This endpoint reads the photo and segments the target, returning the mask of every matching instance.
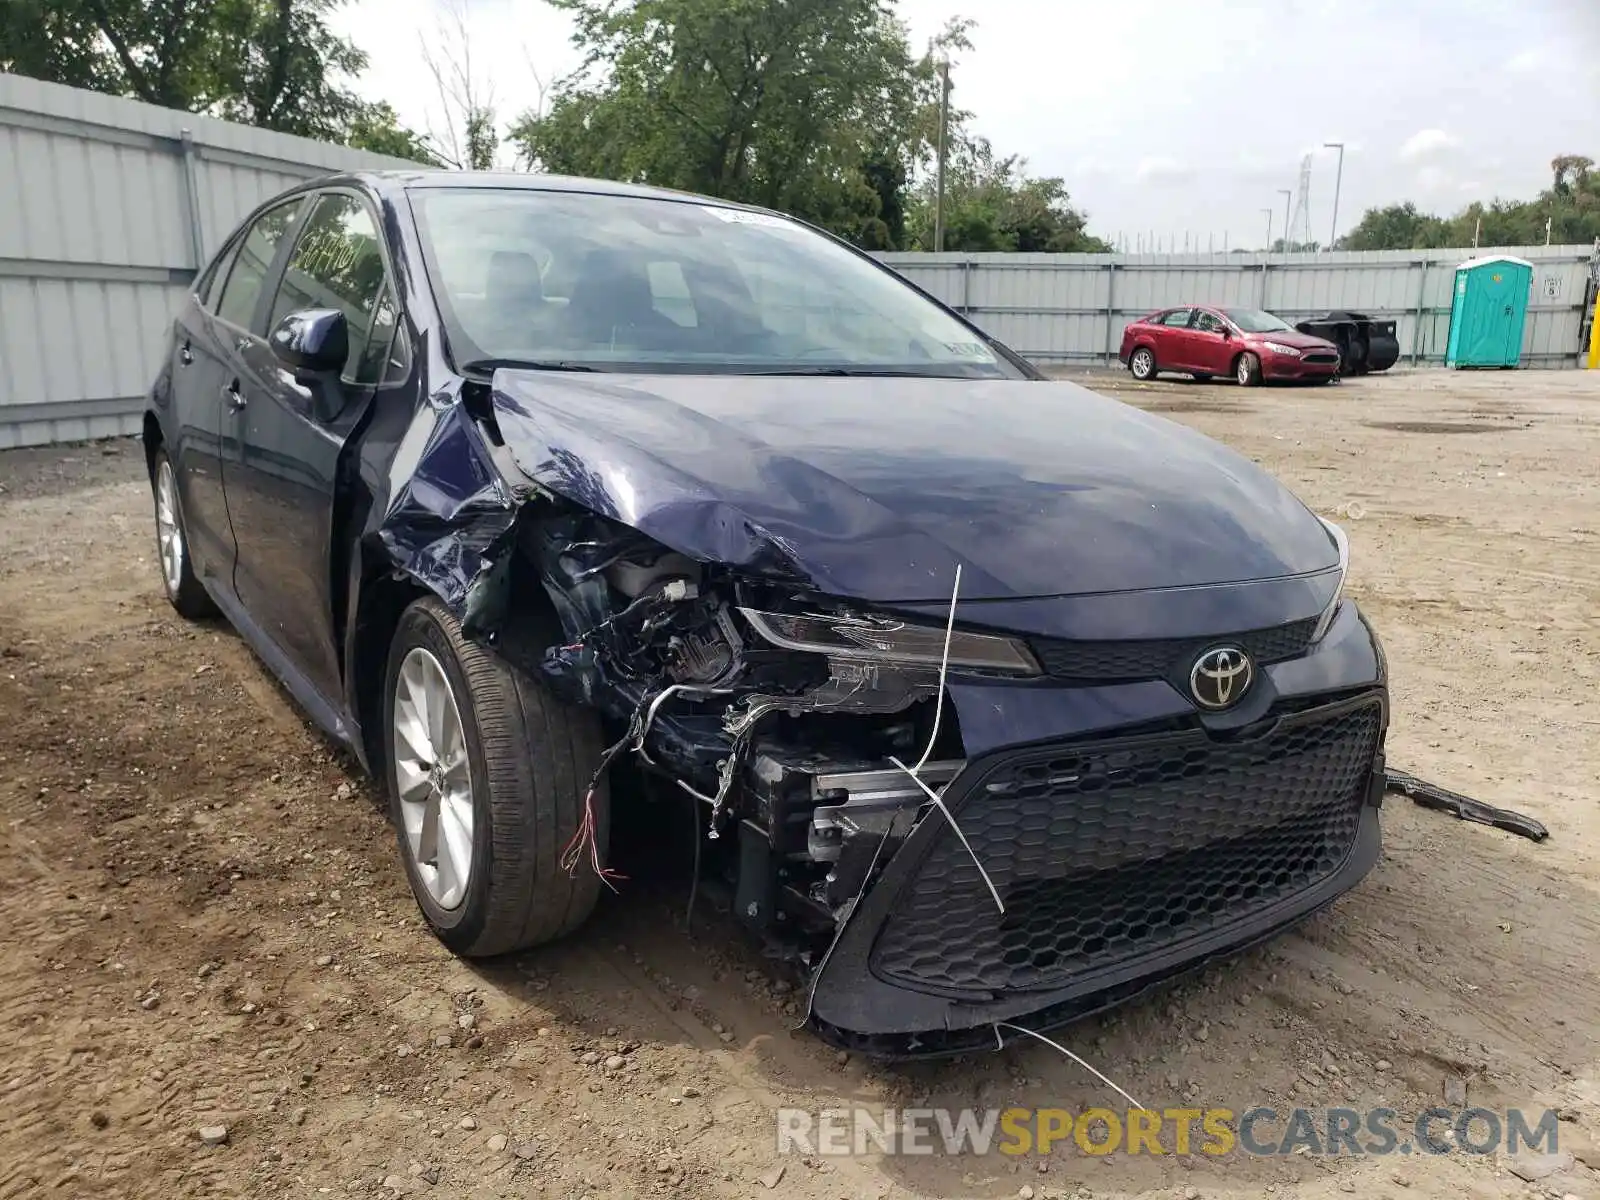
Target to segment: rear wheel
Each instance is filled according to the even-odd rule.
[[[217,608],[193,572],[179,493],[174,470],[163,447],[155,452],[152,482],[155,509],[158,557],[164,590],[170,603],[181,616],[191,620],[216,615]]]
[[[1238,385],[1248,387],[1258,385],[1261,381],[1261,366],[1259,358],[1252,352],[1241,353],[1235,364],[1235,375]]]
[[[1129,371],[1136,380],[1144,381],[1153,379],[1157,373],[1157,364],[1152,350],[1147,347],[1140,347],[1134,351],[1129,360]]]
[[[585,792],[601,758],[600,731],[596,713],[559,703],[528,678],[462,636],[458,622],[439,601],[429,598],[416,601],[402,615],[391,647],[385,693],[386,765],[391,814],[413,895],[437,936],[453,951],[472,958],[500,954],[546,942],[575,930],[595,906],[601,881],[587,850],[570,875],[558,861],[586,815]],[[596,853],[603,866],[609,831],[609,796],[602,779],[588,805]]]

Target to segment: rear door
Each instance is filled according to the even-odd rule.
[[[296,198],[262,212],[230,245],[179,317],[172,378],[180,428],[176,443],[181,461],[174,463],[195,572],[230,591],[236,545],[226,504],[223,474],[231,425],[228,392],[237,375],[238,340],[247,331],[261,298],[265,273],[298,215],[300,200]]]
[[[233,584],[252,619],[322,699],[336,706],[343,693],[339,646],[335,631],[335,579],[340,587],[345,580],[332,537],[344,448],[390,369],[399,313],[375,213],[358,193],[341,189],[319,193],[302,225],[262,319],[244,353],[242,408],[237,417],[238,455],[226,463],[227,499],[238,545]],[[343,372],[319,397],[273,355],[264,335],[291,312],[331,308],[345,312],[351,348]]]

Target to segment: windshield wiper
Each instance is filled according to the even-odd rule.
[[[765,377],[899,377],[920,378],[946,377],[937,375],[932,372],[908,369],[828,366],[798,366],[789,368],[739,370],[737,374]]]
[[[572,372],[600,372],[602,368],[584,364],[558,360],[542,360],[492,357],[472,360],[459,366],[463,373],[491,374],[498,368]]]

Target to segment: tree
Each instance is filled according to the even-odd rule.
[[[344,140],[348,146],[394,157],[407,158],[429,167],[438,167],[443,165],[422,136],[401,125],[393,108],[384,101],[365,106],[353,116]]]
[[[350,90],[347,81],[365,67],[368,59],[351,41],[333,36],[326,19],[345,0],[5,0],[0,5],[0,69],[188,111],[219,116],[278,131],[336,141],[385,121]]]
[[[1338,248],[1348,250],[1368,250],[1434,248],[1445,246],[1449,241],[1447,223],[1436,216],[1419,212],[1414,203],[1406,202],[1367,210],[1354,228],[1339,240]]]
[[[1594,160],[1584,155],[1557,155],[1551,162],[1552,184],[1531,201],[1495,200],[1473,202],[1449,219],[1422,213],[1410,202],[1367,211],[1354,229],[1337,243],[1339,249],[1398,249],[1541,244],[1548,240],[1563,244],[1588,244],[1600,237],[1600,174],[1594,173]]]
[[[1110,253],[1111,245],[1086,232],[1087,216],[1072,207],[1065,182],[1061,178],[1028,176],[1026,160],[1016,156],[997,158],[987,138],[966,135],[962,128],[966,114],[952,114],[952,147],[947,161],[944,248],[951,251],[1082,252]],[[936,180],[925,178],[914,196],[908,218],[909,245],[921,250],[932,250]]]
[[[433,80],[442,113],[443,132],[430,127],[430,136],[437,150],[437,157],[446,165],[462,170],[487,170],[493,168],[501,139],[496,127],[492,87],[484,83],[474,70],[472,44],[468,22],[468,0],[450,0],[439,17],[435,38],[422,40],[422,58]]]
[[[902,240],[904,181],[928,156],[936,84],[932,52],[915,58],[889,0],[547,0],[575,19],[574,44],[584,55],[579,71],[554,85],[547,111],[524,114],[509,131],[523,162],[540,169],[680,188],[784,210],[866,246],[894,246]]]

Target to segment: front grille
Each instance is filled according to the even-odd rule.
[[[1006,904],[1002,916],[966,850],[947,826],[895,903],[871,955],[878,976],[910,987],[964,992],[1057,988],[1074,977],[1175,946],[1303,891],[1336,872],[1353,848],[1382,727],[1382,704],[1375,695],[1288,716],[1260,740],[1217,742],[1201,729],[1020,751],[977,767],[978,779],[952,784],[960,826]]]
[[[1303,359],[1304,363],[1322,365],[1335,363],[1339,362],[1339,355],[1332,353],[1319,352],[1304,354]]]
[[[1245,651],[1259,665],[1285,660],[1305,653],[1317,623],[1317,617],[1275,627],[1198,639],[1167,639],[1096,641],[1034,639],[1030,644],[1046,675],[1081,682],[1118,682],[1186,675],[1200,652],[1218,645],[1234,645]]]

